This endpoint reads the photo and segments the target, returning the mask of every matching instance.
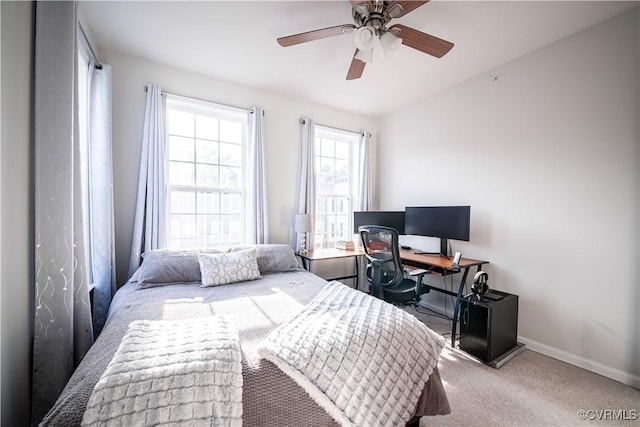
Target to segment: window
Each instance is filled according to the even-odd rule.
[[[235,109],[180,97],[167,96],[167,180],[167,246],[171,248],[216,247],[238,245],[244,242],[245,157],[247,128],[247,114]]]
[[[359,138],[359,134],[315,125],[316,213],[315,236],[315,248],[325,248],[334,247],[337,240],[352,240],[352,235],[353,198],[352,189],[352,176],[354,153],[354,148]]]

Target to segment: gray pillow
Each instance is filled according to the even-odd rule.
[[[289,245],[283,244],[258,244],[260,245],[243,246],[230,248],[228,252],[235,252],[256,247],[256,256],[259,269],[261,274],[267,273],[293,271],[301,268],[296,257],[293,249]]]
[[[198,259],[198,253],[224,253],[225,251],[218,249],[208,248],[204,249],[176,250],[177,249],[161,249],[149,251],[144,254],[142,264],[138,270],[138,278],[137,288],[141,289],[179,283],[192,283],[201,281],[201,276],[200,267]]]

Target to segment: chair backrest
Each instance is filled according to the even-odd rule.
[[[375,287],[392,287],[404,279],[404,271],[401,262],[399,252],[399,243],[398,232],[394,228],[375,225],[365,225],[358,228],[368,262],[367,269],[367,280]]]

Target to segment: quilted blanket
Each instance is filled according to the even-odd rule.
[[[230,318],[222,316],[168,321],[135,321],[130,324],[126,334],[109,365],[94,388],[82,420],[82,426],[176,426],[180,425],[242,426],[242,376],[240,344],[236,325]]]
[[[337,282],[331,282],[292,320],[278,327],[263,341],[258,349],[260,355],[275,364],[304,388],[306,392],[340,424],[346,426],[401,426],[413,416],[423,387],[436,366],[445,340],[411,315],[394,306]]]

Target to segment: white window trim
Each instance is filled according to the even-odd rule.
[[[246,216],[248,175],[247,164],[247,154],[248,123],[246,119],[246,110],[202,100],[173,94],[167,94],[166,108],[197,114],[214,116],[218,119],[236,121],[242,117],[241,126],[241,163],[239,167],[242,175],[242,187],[222,187],[169,184],[168,179],[168,166],[171,161],[169,157],[169,138],[168,125],[166,131],[165,164],[167,180],[166,184],[165,211],[166,222],[165,229],[167,246],[170,247],[171,229],[171,192],[183,190],[192,191],[196,193],[201,192],[240,194],[241,204],[239,211],[240,221],[240,241],[244,242],[246,238]],[[194,159],[185,163],[196,164],[195,151],[194,152]],[[197,208],[197,196],[196,199],[196,216],[198,215]],[[223,164],[215,163],[215,165],[225,166]],[[229,213],[221,213],[222,216]]]
[[[342,239],[347,240],[351,240],[352,236],[353,222],[353,210],[354,196],[353,183],[354,179],[353,175],[355,166],[356,144],[360,137],[360,133],[330,127],[316,124],[315,127],[315,135],[317,139],[323,137],[349,143],[349,171],[347,187],[350,189],[348,195],[340,193],[319,193],[318,180],[316,180],[316,206],[320,197],[327,198],[345,198],[347,205],[347,222]],[[322,248],[324,243],[322,236],[316,235],[315,244],[315,248]],[[316,158],[323,157],[320,152],[316,152]],[[320,177],[320,171],[316,168],[316,177]],[[321,213],[316,212],[316,217]]]

